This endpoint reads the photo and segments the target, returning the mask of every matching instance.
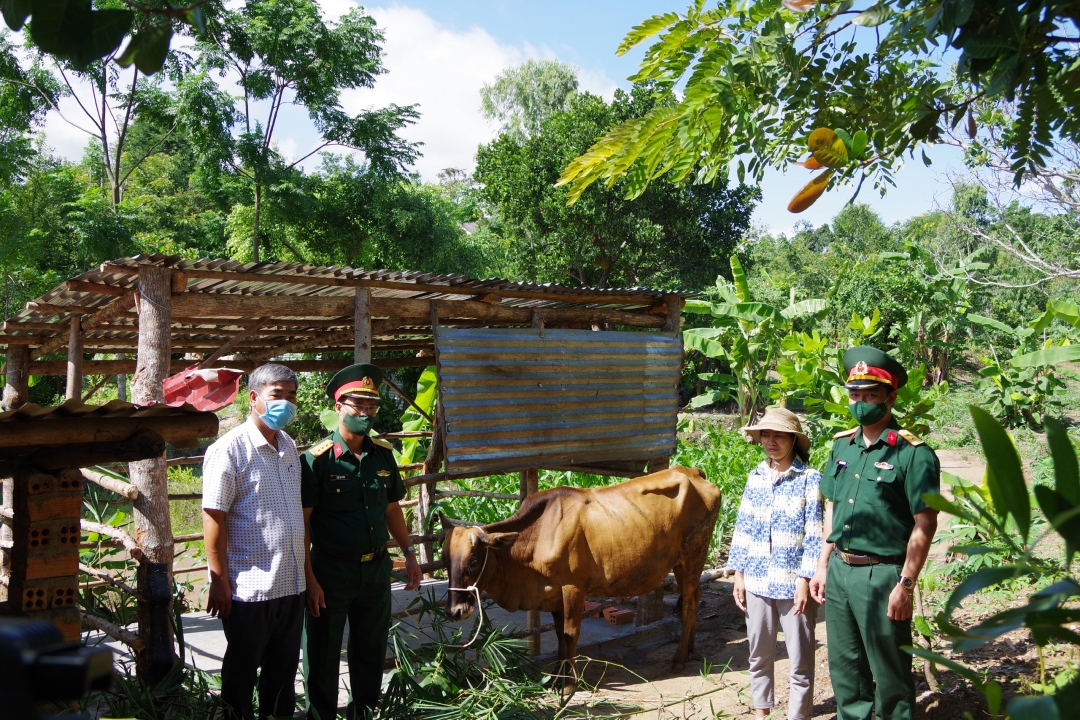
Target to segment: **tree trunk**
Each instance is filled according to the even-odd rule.
[[[366,288],[357,288],[356,292],[354,316],[354,363],[371,363],[371,336],[370,291]]]
[[[28,381],[29,377],[28,368],[30,360],[30,347],[23,345],[7,345],[7,364],[5,374],[5,384],[3,389],[2,404],[3,411],[7,411],[17,409],[28,402]]]
[[[139,497],[133,504],[137,541],[144,554],[138,568],[138,614],[139,636],[146,644],[146,648],[136,652],[136,668],[139,677],[152,687],[163,679],[175,662],[171,623],[173,538],[168,501],[167,467],[164,456],[128,464],[131,482],[139,489]],[[136,370],[131,387],[132,403],[164,402],[162,382],[168,373],[170,359],[171,269],[163,267],[144,265],[139,268],[139,338]]]
[[[259,238],[260,226],[261,204],[261,182],[256,179],[254,194],[254,212],[252,234],[252,262],[260,262],[260,242]]]

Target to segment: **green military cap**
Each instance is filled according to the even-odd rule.
[[[907,372],[901,364],[885,352],[869,346],[855,346],[846,351],[843,360],[847,377],[846,388],[851,389],[862,389],[881,384],[888,385],[897,390],[907,384]]]
[[[365,363],[358,363],[344,368],[333,376],[326,387],[327,394],[336,402],[346,395],[351,395],[376,399],[380,397],[378,389],[383,377],[382,371],[376,365]]]

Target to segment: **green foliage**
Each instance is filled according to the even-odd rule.
[[[744,186],[677,187],[660,182],[633,202],[625,200],[623,186],[590,189],[573,207],[566,206],[567,192],[553,186],[563,165],[585,149],[611,122],[642,114],[654,104],[648,87],[636,87],[630,94],[618,90],[612,103],[585,92],[572,96],[566,109],[550,113],[540,124],[538,131],[522,141],[506,133],[478,150],[476,180],[481,184],[480,195],[492,211],[491,224],[509,245],[510,274],[542,282],[547,281],[599,287],[648,285],[653,287],[698,289],[709,285],[718,274],[726,273],[727,261],[748,222],[757,191]]]
[[[413,397],[416,407],[410,404],[400,418],[403,431],[422,431],[431,429],[431,423],[417,410],[417,406],[431,417],[437,400],[437,371],[435,366],[425,367],[417,383],[417,389]],[[418,455],[417,451],[420,447],[420,438],[404,438],[402,442],[402,448],[398,457],[399,464],[410,464],[423,460]]]
[[[870,177],[883,193],[906,154],[941,139],[943,125],[957,127],[977,100],[984,98],[1016,99],[1016,131],[1009,140],[1018,184],[1023,173],[1042,164],[1051,153],[1055,135],[1076,139],[1080,134],[1080,99],[1076,47],[1072,37],[1075,11],[1067,4],[932,2],[928,0],[883,0],[857,13],[851,2],[831,3],[802,0],[789,2],[693,4],[682,14],[657,15],[631,31],[618,49],[621,54],[651,39],[633,82],[653,83],[660,101],[645,114],[617,124],[564,170],[559,182],[570,187],[572,202],[595,182],[625,179],[629,196],[637,196],[662,175],[675,182],[709,183],[725,180],[735,160],[740,181],[746,173],[760,181],[766,167],[783,168],[798,159],[810,137],[818,167],[829,167],[816,184],[829,186]],[[955,70],[960,82],[945,77],[941,46],[961,50]],[[792,204],[805,206],[821,188],[809,188]]]
[[[537,134],[543,121],[553,113],[568,109],[569,101],[578,89],[577,71],[572,67],[556,60],[536,60],[530,59],[520,66],[509,68],[500,73],[493,84],[485,84],[481,90],[481,107],[484,118],[501,122],[500,132],[520,142]]]
[[[212,675],[180,662],[174,664],[169,673],[153,688],[148,687],[145,681],[137,678],[133,672],[130,661],[122,661],[122,671],[116,673],[113,686],[109,691],[93,694],[83,701],[85,711],[93,702],[103,703],[109,717],[122,718],[138,718],[142,720],[213,720],[221,716],[222,708],[220,696],[220,676]]]
[[[1072,570],[1072,559],[1080,544],[1080,473],[1077,469],[1077,442],[1070,439],[1064,426],[1048,417],[1045,422],[1054,471],[1054,485],[1035,485],[1034,498],[1051,528],[1039,533],[1019,454],[1003,426],[984,410],[972,405],[971,410],[987,462],[985,489],[964,484],[957,503],[936,494],[924,494],[924,500],[933,508],[950,513],[1008,549],[1010,563],[981,567],[962,581],[950,595],[936,621],[946,637],[952,640],[954,649],[961,652],[976,648],[1010,631],[1025,627],[1040,648],[1054,642],[1080,646],[1080,637],[1071,626],[1080,619],[1074,600],[1080,596],[1080,586]],[[1001,611],[966,629],[955,625],[952,616],[966,598],[976,593],[1026,575],[1052,582],[1031,595],[1022,606]],[[1070,709],[1080,698],[1080,678],[1073,674],[1055,684],[1053,695],[1012,698],[1007,707],[1011,718],[1033,718],[1072,717]],[[986,681],[966,667],[925,650],[908,648],[912,653],[949,667],[968,679],[985,694],[993,717],[1000,717],[1001,688],[997,681]],[[1048,537],[1062,541],[1063,561],[1060,566],[1045,561],[1035,554],[1036,548]],[[954,547],[952,551],[970,554],[986,552],[984,545]]]

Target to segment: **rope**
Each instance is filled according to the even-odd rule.
[[[463,645],[446,646],[452,649],[466,649],[472,646],[478,638],[484,621],[484,613],[480,595],[480,591],[477,586],[485,570],[492,547],[488,546],[485,555],[485,559],[480,572],[476,579],[472,584],[465,588],[455,588],[447,587],[448,591],[461,591],[474,593],[479,616],[476,631],[472,639],[467,643]]]

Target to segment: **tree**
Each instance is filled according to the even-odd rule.
[[[249,182],[251,197],[250,224],[251,260],[258,262],[260,255],[261,222],[267,190],[289,181],[292,172],[306,159],[328,147],[337,146],[362,151],[373,171],[395,178],[419,155],[416,146],[401,139],[396,132],[419,117],[414,106],[391,106],[350,115],[339,105],[342,90],[371,87],[383,71],[379,42],[383,40],[372,19],[358,8],[348,11],[335,26],[324,22],[317,4],[311,0],[248,0],[239,10],[226,9],[207,19],[205,32],[198,34],[202,67],[233,78],[243,92],[236,102],[242,130],[237,138],[225,138],[207,155],[208,165],[220,172],[236,172]],[[321,137],[319,145],[292,163],[285,160],[272,144],[283,109],[291,105],[303,106]]]
[[[1004,98],[1016,102],[1016,131],[1009,140],[1010,162],[1016,179],[1043,163],[1057,137],[1080,139],[1080,65],[1077,61],[1079,11],[1076,2],[882,0],[855,8],[855,1],[775,0],[750,4],[724,0],[711,10],[698,0],[682,16],[672,12],[652,17],[630,31],[617,51],[621,54],[655,36],[633,81],[654,83],[660,100],[646,115],[621,121],[565,169],[559,183],[570,186],[572,201],[596,181],[625,178],[628,194],[636,196],[662,175],[673,181],[709,182],[727,176],[730,164],[737,159],[740,182],[747,173],[760,180],[766,167],[785,168],[812,150],[808,167],[824,169],[791,203],[793,212],[807,208],[826,188],[870,177],[883,194],[906,154],[942,139],[942,125],[957,127],[978,100]],[[942,65],[941,48],[959,49],[955,83]]]
[[[9,28],[19,32],[29,20],[29,41],[40,51],[81,71],[103,59],[112,59],[124,68],[133,65],[149,76],[162,68],[168,54],[175,27],[185,25],[202,28],[204,23],[203,0],[187,6],[175,7],[157,0],[141,3],[130,0],[106,0],[95,7],[91,0],[16,0],[0,4],[0,10]],[[125,37],[130,34],[131,38],[124,51],[117,56],[117,50]]]
[[[537,134],[543,121],[553,113],[567,109],[569,101],[578,89],[577,72],[573,67],[555,60],[530,60],[521,65],[503,71],[492,85],[485,84],[481,90],[482,110],[484,117],[490,120],[498,120],[501,124],[500,132],[521,142]]]
[[[647,88],[636,88],[630,94],[619,91],[611,104],[589,93],[575,94],[566,110],[556,112],[541,122],[539,133],[521,142],[507,133],[478,150],[476,178],[482,185],[481,195],[493,211],[492,225],[511,243],[516,273],[539,280],[602,287],[644,285],[671,288],[698,289],[712,284],[718,274],[727,274],[729,256],[748,225],[756,190],[743,186],[732,188],[720,184],[677,187],[667,182],[656,183],[635,202],[624,200],[625,187],[591,187],[574,206],[567,206],[567,191],[553,186],[560,170],[610,124],[647,112],[652,102]]]
[[[8,42],[5,32],[0,31],[0,185],[6,185],[21,176],[26,163],[34,153],[29,133],[43,124],[48,106],[56,102],[60,90],[47,74],[36,64],[23,68],[12,44]]]

